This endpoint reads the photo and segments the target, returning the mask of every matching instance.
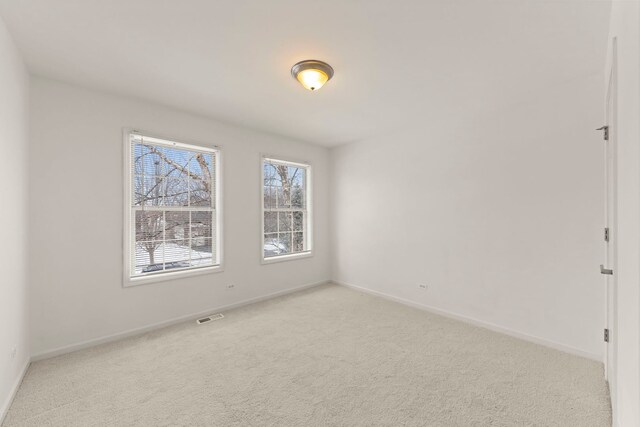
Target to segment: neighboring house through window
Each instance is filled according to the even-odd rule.
[[[183,144],[130,132],[126,144],[128,168],[127,170],[129,189],[127,196],[126,260],[127,270],[126,274],[131,281],[138,279],[183,273],[204,272],[220,266],[220,239],[218,187],[219,151],[213,148]]]

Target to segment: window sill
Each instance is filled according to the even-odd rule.
[[[205,267],[192,270],[178,271],[145,276],[131,277],[125,277],[123,284],[123,287],[130,287],[147,284],[164,281],[173,280],[195,276],[222,272],[223,270],[222,266],[217,266]]]
[[[263,265],[295,260],[300,259],[313,257],[313,253],[310,251],[308,252],[304,252],[293,254],[281,255],[267,258],[261,257],[261,262]]]

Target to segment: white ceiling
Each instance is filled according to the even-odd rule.
[[[131,95],[254,129],[330,146],[391,132],[410,125],[435,126],[449,116],[464,117],[489,106],[501,105],[561,81],[602,72],[610,5],[608,0],[279,0],[0,0],[0,13],[19,46],[32,73],[120,94]],[[321,59],[335,68],[335,76],[320,92],[306,92],[289,74],[291,65],[302,59]]]

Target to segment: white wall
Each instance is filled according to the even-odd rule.
[[[382,293],[546,341],[559,347],[601,360],[604,319],[603,287],[598,268],[602,258],[603,196],[602,136],[593,130],[603,121],[601,73],[558,85],[493,111],[491,100],[472,122],[457,120],[431,123],[427,115],[422,122],[395,133],[332,149],[332,175],[333,279]],[[418,283],[427,283],[428,291],[420,290]]]
[[[640,219],[640,18],[640,2],[636,1],[614,0],[612,6],[609,42],[615,37],[617,41],[617,123],[612,124],[617,132],[618,191],[617,220],[618,256],[615,272],[617,279],[617,322],[613,326],[616,330],[613,335],[615,341],[611,343],[617,347],[617,376],[611,379],[612,388],[614,425],[623,427],[640,425]],[[608,62],[612,60],[612,51],[610,47]]]
[[[140,101],[108,95],[40,78],[33,78],[32,83],[30,213],[31,236],[32,326],[32,348],[35,356],[64,347],[280,291],[329,279],[330,272],[328,250],[328,149],[236,128],[211,120]],[[224,272],[126,288],[122,288],[123,127],[131,127],[178,139],[222,146],[224,191]],[[260,156],[261,152],[311,161],[315,180],[314,190],[315,222],[314,257],[267,265],[260,265]],[[235,290],[226,290],[226,284],[235,284]]]
[[[27,225],[28,180],[27,167],[28,145],[28,74],[20,56],[2,20],[0,18],[0,149],[2,164],[0,171],[0,197],[2,201],[0,212],[0,223],[2,227],[0,250],[3,272],[0,281],[0,424],[8,406],[10,398],[21,377],[30,356],[29,345],[28,310],[27,257]],[[12,357],[12,351],[15,346],[16,354]]]

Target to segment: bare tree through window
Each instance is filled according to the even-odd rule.
[[[217,257],[215,245],[216,195],[215,179],[216,151],[185,148],[178,144],[132,134],[132,218],[134,230],[133,273],[138,275],[180,269],[217,265]]]
[[[309,166],[276,160],[266,159],[263,163],[263,179],[264,241],[263,256],[267,258],[290,254],[305,252],[309,250],[308,237],[307,187]]]

